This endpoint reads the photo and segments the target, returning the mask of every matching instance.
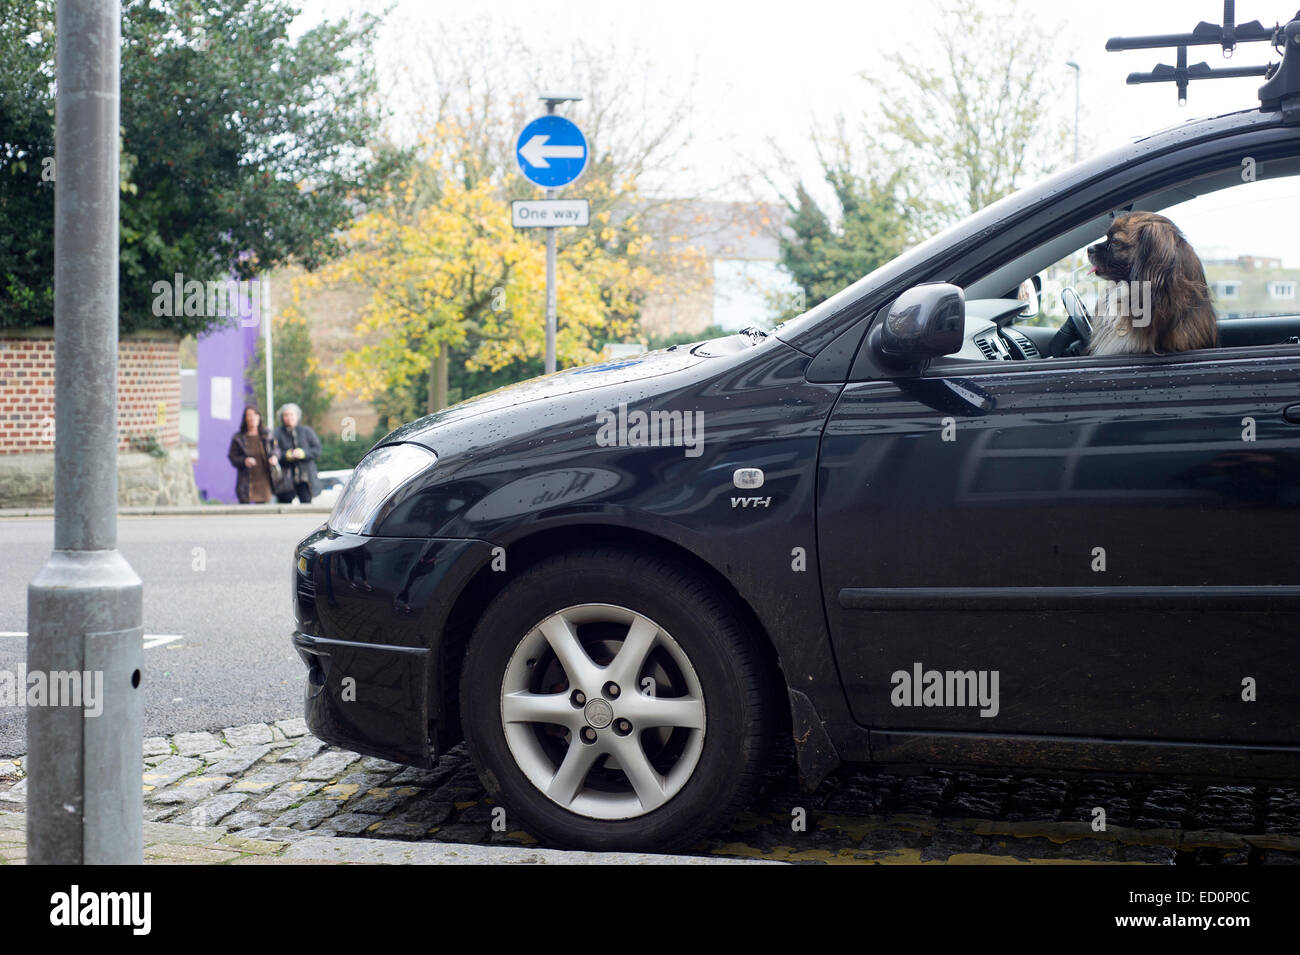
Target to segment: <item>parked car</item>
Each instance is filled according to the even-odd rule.
[[[1069,316],[1044,323],[1056,297],[1087,281],[1080,253],[1123,211],[1161,210],[1178,224],[1206,214],[1229,236],[1300,212],[1300,98],[1290,91],[1277,102],[1158,133],[1077,165],[1002,201],[913,249],[772,333],[753,331],[534,379],[420,419],[386,436],[359,465],[328,523],[296,548],[296,647],[309,668],[305,716],[317,737],[353,750],[425,767],[464,738],[484,785],[522,827],[552,842],[585,848],[666,849],[691,845],[747,803],[778,727],[791,735],[802,779],[812,787],[842,762],[1178,773],[1233,778],[1300,779],[1300,313],[1283,303],[1269,316],[1221,321],[1220,346],[1179,353],[1048,357],[1057,334],[1087,334],[1086,295],[1067,295]]]

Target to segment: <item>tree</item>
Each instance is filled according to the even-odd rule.
[[[876,93],[876,104],[852,134],[843,115],[835,116],[830,133],[814,129],[822,175],[829,188],[829,202],[819,203],[801,180],[783,197],[791,213],[789,232],[781,237],[781,263],[805,294],[804,307],[815,305],[882,265],[922,238],[1016,190],[1027,177],[1048,172],[1063,149],[1065,125],[1057,124],[1060,80],[1052,33],[1015,0],[991,12],[973,0],[947,0],[936,7],[939,30],[925,34],[936,47],[886,53],[882,69],[863,75]],[[787,308],[786,318],[803,309]]]
[[[293,258],[312,269],[339,251],[335,231],[351,219],[351,202],[370,193],[402,158],[388,151],[370,152],[379,124],[370,40],[377,19],[371,15],[322,23],[290,39],[289,28],[298,12],[285,0],[229,0],[218,8],[198,0],[126,0],[122,8],[121,103],[123,192],[121,197],[120,322],[123,332],[151,326],[196,334],[221,320],[212,314],[154,315],[155,283],[173,281],[175,274],[202,282],[253,277]],[[0,156],[8,165],[0,195],[0,280],[15,290],[0,317],[0,326],[52,323],[53,184],[41,181],[41,159],[53,156],[53,0],[0,0],[5,10],[0,19]]]
[[[347,237],[348,253],[304,282],[353,282],[370,288],[372,295],[356,331],[364,343],[343,356],[337,387],[372,402],[380,393],[408,388],[412,380],[427,374],[426,410],[433,411],[447,404],[450,355],[462,349],[468,370],[494,372],[516,362],[536,362],[544,352],[544,248],[536,236],[510,226],[506,190],[499,177],[463,175],[468,141],[465,129],[443,123],[426,142],[427,157],[355,222]],[[593,214],[592,225],[568,241],[556,268],[564,318],[557,335],[557,358],[562,365],[595,360],[594,343],[613,332],[628,333],[634,324],[637,299],[656,284],[653,272],[639,261],[642,243],[629,219],[614,228],[609,210]],[[589,180],[587,193],[600,195],[605,185]]]
[[[324,382],[313,354],[309,330],[304,316],[293,306],[288,306],[277,316],[272,328],[272,373],[274,397],[278,407],[286,403],[296,403],[302,410],[304,423],[318,427],[331,404],[331,396]],[[255,354],[246,371],[245,380],[255,396],[263,393],[266,372],[264,339],[259,337]],[[267,408],[266,413],[268,422],[274,416],[276,408]]]
[[[1027,178],[1049,173],[1065,150],[1065,124],[1059,121],[1065,71],[1055,46],[1061,28],[1048,26],[1020,0],[1011,0],[991,8],[974,0],[945,0],[936,6],[941,29],[925,35],[932,46],[890,52],[883,57],[884,69],[862,74],[876,94],[878,115],[868,118],[874,140],[882,143],[891,167],[905,172],[904,183],[926,217],[926,227],[948,224],[979,210],[1021,187]]]

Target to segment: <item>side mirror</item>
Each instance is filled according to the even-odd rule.
[[[954,353],[962,347],[965,331],[965,307],[963,290],[951,284],[935,283],[915,286],[901,294],[889,308],[883,321],[876,323],[869,335],[873,349],[882,363],[895,368],[921,365],[933,358]]]
[[[1027,304],[1019,313],[1019,317],[1028,318],[1038,316],[1041,307],[1040,298],[1042,283],[1041,276],[1035,275],[1021,283],[1016,297]]]

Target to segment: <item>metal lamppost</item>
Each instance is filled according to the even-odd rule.
[[[120,0],[58,0],[56,19],[55,373],[56,407],[54,548],[28,590],[27,668],[48,678],[49,698],[27,712],[28,836],[29,862],[36,864],[139,864],[142,860],[142,582],[117,550],[117,409]],[[88,692],[100,693],[93,709],[87,707]]]

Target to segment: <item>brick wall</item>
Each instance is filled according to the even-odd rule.
[[[118,426],[120,451],[143,450],[146,437],[154,434],[165,449],[179,447],[180,391],[178,339],[166,336],[144,335],[127,337],[119,342],[118,369]],[[53,330],[0,330],[0,455],[52,450],[55,381]]]

